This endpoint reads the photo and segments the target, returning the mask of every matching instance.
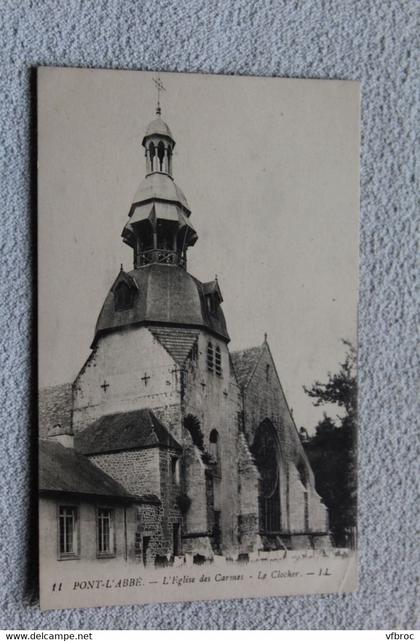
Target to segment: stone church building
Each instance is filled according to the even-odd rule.
[[[189,555],[197,562],[213,559],[214,554],[236,559],[272,550],[329,546],[327,511],[315,489],[313,473],[304,452],[266,339],[258,346],[230,353],[230,340],[222,307],[223,297],[218,281],[200,282],[187,269],[188,251],[198,238],[191,221],[191,211],[186,198],[173,179],[174,137],[158,111],[143,137],[146,175],[135,194],[121,238],[133,251],[133,270],[119,270],[100,311],[89,356],[72,384],[40,391],[40,505],[41,557],[81,560],[114,558],[154,565]]]

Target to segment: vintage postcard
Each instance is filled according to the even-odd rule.
[[[354,82],[178,74],[40,67],[38,77],[39,468],[40,605],[44,609],[155,602],[355,591],[357,586],[356,479],[356,360],[359,200],[359,84]]]

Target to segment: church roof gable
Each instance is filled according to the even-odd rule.
[[[151,410],[142,409],[128,412],[122,412],[104,416],[97,420],[84,430],[75,435],[75,448],[83,454],[88,455],[126,450],[156,447],[163,447],[180,450],[182,448],[163,424],[157,418]]]

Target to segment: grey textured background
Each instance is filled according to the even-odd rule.
[[[416,458],[415,453],[415,238],[416,216],[414,143],[416,107],[414,81],[416,42],[416,2],[389,0],[262,0],[258,2],[218,0],[125,0],[85,2],[81,0],[0,0],[1,125],[1,269],[0,348],[1,473],[0,568],[1,627],[32,628],[398,628],[415,626],[415,578],[419,560],[415,537]],[[38,64],[323,78],[356,79],[362,80],[362,193],[360,287],[360,430],[359,435],[360,495],[360,589],[356,594],[121,607],[40,613],[33,599],[33,544],[36,540],[34,516],[28,519],[32,502],[30,487],[34,479],[34,425],[32,404],[34,387],[34,288],[35,284],[33,190],[33,137],[30,67]]]

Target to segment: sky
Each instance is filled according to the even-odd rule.
[[[357,82],[260,78],[189,74],[160,74],[166,90],[161,95],[162,113],[176,140],[173,162],[173,177],[186,195],[192,212],[191,221],[200,238],[188,254],[188,271],[205,282],[217,275],[224,299],[223,306],[231,339],[230,350],[262,344],[266,332],[284,390],[296,422],[311,431],[322,416],[323,408],[315,408],[303,389],[317,379],[325,381],[329,371],[335,372],[344,356],[343,337],[356,345],[359,211],[359,86]],[[97,316],[122,263],[127,271],[132,269],[132,250],[120,240],[134,194],[145,175],[145,160],[141,140],[148,123],[155,118],[156,93],[151,72],[41,68],[38,79],[38,223],[39,325],[39,379],[40,387],[73,381],[88,356]],[[327,408],[334,417],[336,408]]]

